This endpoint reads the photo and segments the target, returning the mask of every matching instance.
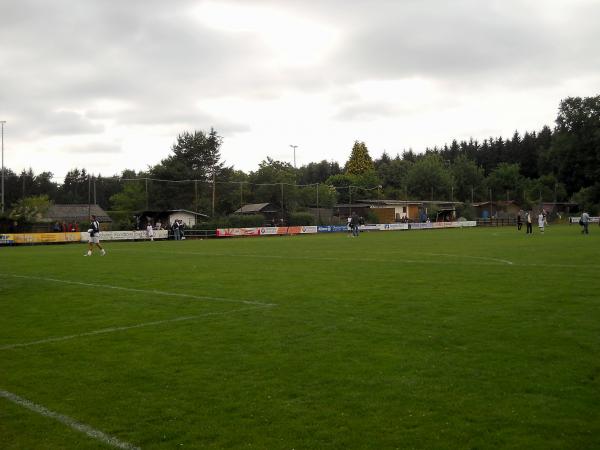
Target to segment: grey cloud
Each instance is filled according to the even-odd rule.
[[[62,152],[68,154],[75,154],[98,155],[112,155],[122,153],[122,149],[120,145],[116,144],[96,142],[94,143],[83,145],[66,146],[66,147],[62,149]]]
[[[334,118],[340,120],[366,120],[375,119],[381,117],[388,117],[392,115],[396,115],[402,109],[392,104],[380,102],[365,101],[363,102],[354,102],[341,107],[335,115]]]
[[[227,0],[245,5],[269,6],[314,19],[340,31],[339,47],[317,67],[289,69],[273,67],[261,43],[248,34],[231,34],[205,28],[193,20],[189,11],[203,0],[129,0],[124,2],[93,0],[21,0],[4,4],[0,16],[0,119],[9,120],[11,138],[31,139],[42,136],[103,132],[100,121],[113,122],[118,126],[149,125],[182,126],[205,129],[212,126],[224,135],[248,132],[250,126],[194,108],[200,99],[225,97],[258,100],[277,98],[289,92],[330,93],[339,109],[334,118],[343,121],[411,113],[400,104],[364,102],[345,87],[364,80],[395,80],[412,77],[430,79],[454,92],[474,92],[480,85],[527,88],[558,84],[565,78],[600,73],[600,54],[595,47],[600,40],[599,2],[575,2],[564,10],[568,16],[558,23],[544,14],[562,2],[514,0],[487,2],[476,0],[352,0],[286,0]],[[106,112],[95,108],[99,101],[121,101],[129,108]]]

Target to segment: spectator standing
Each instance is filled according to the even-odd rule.
[[[352,232],[352,236],[354,237],[358,237],[359,235],[359,217],[355,214],[357,213],[353,213],[351,218],[350,225]]]
[[[180,240],[180,232],[178,220],[174,220],[174,221],[171,227],[173,234],[174,240]]]
[[[185,225],[183,221],[183,220],[180,219],[179,222],[179,227],[180,239],[183,240],[185,239]]]
[[[527,213],[526,218],[526,234],[532,234],[532,213],[530,209]]]
[[[522,220],[521,211],[519,211],[517,215],[517,228],[519,232],[522,228]]]
[[[588,230],[590,218],[589,214],[584,210],[582,216],[581,215],[582,234],[589,234],[589,230]]]

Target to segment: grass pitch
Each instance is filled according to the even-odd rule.
[[[329,449],[440,448],[600,448],[600,270],[598,264],[600,231],[593,227],[589,236],[582,236],[576,226],[549,226],[545,235],[528,236],[511,228],[496,228],[364,233],[356,240],[344,234],[172,242],[105,243],[108,256],[84,258],[84,245],[0,248],[0,449],[194,448]],[[104,434],[81,432],[72,422]]]

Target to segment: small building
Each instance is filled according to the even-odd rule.
[[[266,222],[271,222],[276,221],[281,214],[281,210],[274,205],[270,203],[260,203],[256,204],[246,204],[241,207],[234,212],[234,214],[249,215],[255,215],[260,214],[264,216]]]
[[[373,213],[378,217],[381,223],[390,223],[404,221],[418,221],[423,209],[423,202],[418,201],[398,200],[362,200],[363,203],[368,204]]]
[[[355,214],[360,217],[365,217],[370,208],[370,205],[363,203],[354,203],[350,204],[338,204],[334,206],[333,211],[334,216],[339,217],[339,223],[346,223],[344,219],[353,215],[351,214]]]
[[[516,217],[521,210],[521,206],[511,199],[507,201],[488,201],[473,203],[472,205],[475,210],[478,217],[485,219],[493,217],[496,218],[505,218]]]
[[[158,223],[161,223],[161,228],[168,228],[176,220],[181,220],[188,227],[194,226],[203,219],[210,217],[207,215],[202,213],[181,209],[174,210],[158,210],[142,211],[136,214],[136,229],[142,229],[146,227],[148,223],[154,226]]]
[[[579,210],[579,206],[577,203],[567,202],[542,202],[542,209],[548,214],[554,214],[562,216],[563,215],[567,216],[571,213]]]
[[[362,204],[367,204],[372,212],[378,217],[381,223],[388,223],[408,221],[414,222],[418,222],[426,220],[428,213],[433,210],[437,212],[436,220],[440,221],[456,219],[456,207],[460,202],[425,201],[419,200],[377,200],[361,200]]]
[[[69,224],[89,224],[91,215],[95,215],[98,221],[100,222],[101,230],[110,230],[113,221],[110,216],[97,204],[90,205],[86,204],[53,204],[48,210],[43,218],[44,222],[54,223],[59,222],[60,224],[64,223]]]

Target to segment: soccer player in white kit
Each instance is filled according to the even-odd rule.
[[[87,253],[83,256],[91,256],[94,244],[101,250],[101,254],[103,257],[106,253],[104,249],[100,244],[99,236],[100,230],[100,225],[95,215],[90,216],[92,219],[90,224],[91,228],[87,231],[89,232],[88,249]]]
[[[543,212],[540,212],[539,216],[538,214],[538,225],[541,233],[543,234],[545,225],[547,223],[545,215],[544,216]]]
[[[147,234],[147,238],[149,238],[152,242],[154,239],[154,230],[151,224],[149,223],[148,222],[146,229]]]

